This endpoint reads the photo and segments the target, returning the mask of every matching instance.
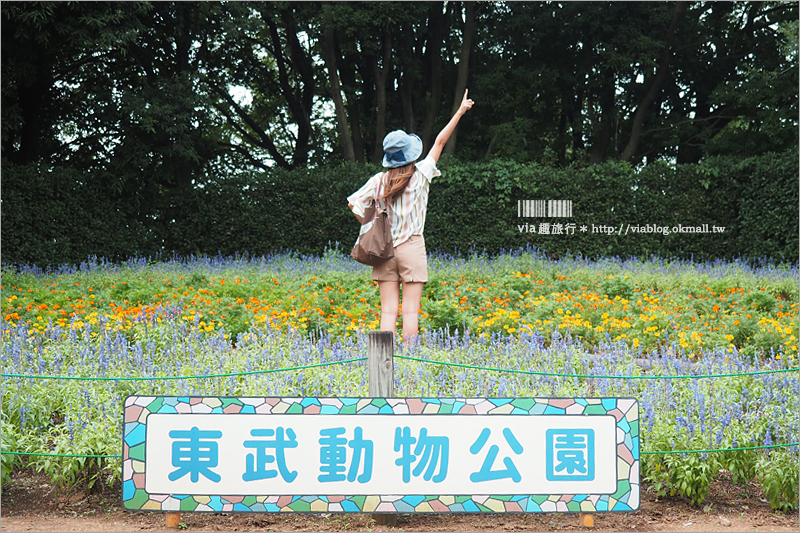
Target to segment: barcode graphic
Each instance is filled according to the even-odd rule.
[[[520,200],[518,203],[518,217],[546,217],[546,200]]]
[[[572,217],[572,200],[548,200],[548,217]]]
[[[572,200],[518,200],[518,217],[572,217]]]

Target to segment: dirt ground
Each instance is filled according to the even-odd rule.
[[[4,532],[127,532],[150,531],[220,531],[225,532],[248,531],[535,531],[543,532],[560,531],[740,532],[798,531],[798,514],[785,515],[773,512],[755,483],[745,488],[723,479],[714,483],[708,499],[700,509],[679,498],[659,499],[644,488],[640,510],[632,513],[603,513],[595,515],[594,528],[581,527],[578,514],[455,515],[451,514],[421,515],[402,514],[396,517],[396,525],[377,524],[372,515],[338,514],[232,514],[184,513],[178,528],[167,528],[165,514],[122,511],[120,506],[121,498],[119,488],[106,489],[103,493],[86,495],[82,490],[64,491],[51,485],[45,477],[22,473],[3,489],[0,513],[0,529]]]

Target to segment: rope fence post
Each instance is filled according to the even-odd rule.
[[[370,331],[368,339],[368,389],[370,397],[394,397],[393,356],[394,341],[392,332],[386,331]]]
[[[169,512],[165,514],[166,526],[168,528],[175,529],[179,529],[181,521],[181,512]]]
[[[394,397],[393,355],[394,343],[394,334],[390,331],[371,331],[368,335],[368,392],[371,397]],[[376,524],[393,526],[397,524],[397,514],[373,514],[372,518]]]

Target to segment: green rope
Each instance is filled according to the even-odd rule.
[[[639,453],[642,455],[671,454],[698,453],[705,453],[767,449],[796,446],[800,445],[799,441],[794,443],[735,448],[699,450],[681,450],[659,451],[643,451]],[[121,458],[121,454],[100,455],[65,454],[16,452],[2,450],[2,455],[33,456],[59,457],[66,458]]]
[[[68,376],[31,375],[11,374],[0,374],[4,378],[20,378],[39,379],[62,380],[99,381],[138,381],[161,380],[171,380],[194,379],[228,377],[241,376],[274,373],[279,372],[299,370],[329,366],[366,360],[368,357],[360,357],[352,359],[292,367],[264,370],[218,374],[182,376],[146,377],[90,377]]]
[[[797,372],[800,368],[791,368],[735,373],[688,375],[648,375],[632,376],[577,374],[495,368],[432,360],[394,354],[394,358],[433,364],[478,370],[519,374],[574,378],[623,379],[692,379],[748,376],[792,372]],[[4,378],[16,378],[62,380],[97,381],[145,381],[168,380],[197,379],[243,376],[309,369],[367,360],[367,356],[352,359],[292,367],[264,370],[204,375],[149,377],[92,377],[70,376],[31,375],[17,374],[0,374]]]
[[[712,378],[730,377],[778,373],[785,372],[797,372],[800,368],[794,368],[758,371],[739,373],[715,374],[681,375],[649,375],[631,376],[609,375],[597,375],[577,374],[519,370],[477,366],[464,364],[430,360],[408,356],[399,355],[395,355],[394,358],[433,364],[478,370],[532,375],[561,377],[584,378],[617,379],[689,379]]]
[[[641,451],[640,455],[657,454],[673,454],[696,453],[702,453],[723,452],[732,451],[749,450],[766,449],[797,446],[800,445],[800,442],[795,442],[793,443],[760,446],[733,448],[702,450],[681,450],[659,451]]]

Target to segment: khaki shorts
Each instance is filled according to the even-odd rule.
[[[428,281],[427,264],[427,258],[424,239],[423,235],[413,235],[410,239],[402,243],[395,248],[395,256],[381,265],[373,267],[372,279],[378,281],[394,281],[407,283],[420,282],[424,283]]]

